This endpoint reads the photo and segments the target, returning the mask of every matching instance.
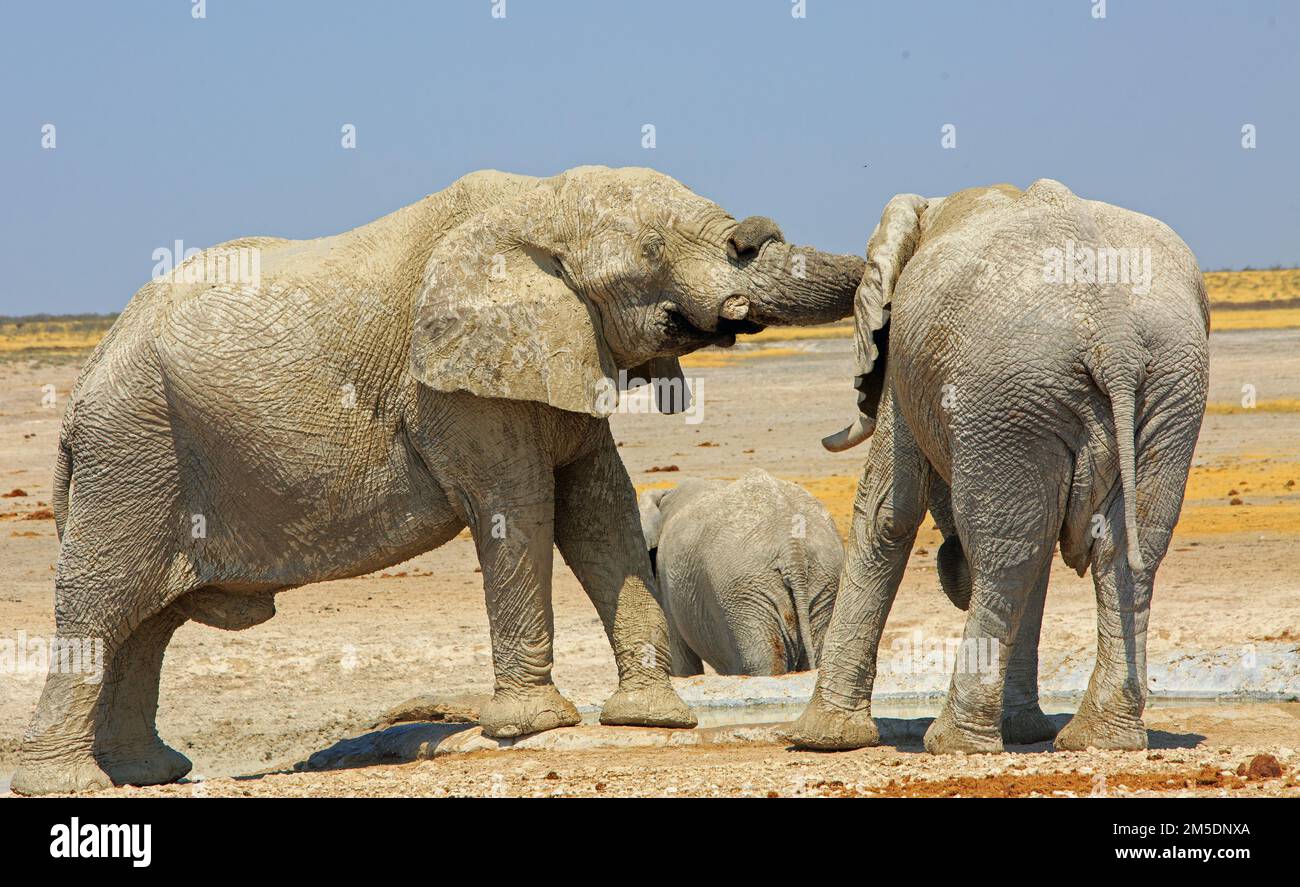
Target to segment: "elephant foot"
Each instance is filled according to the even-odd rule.
[[[1148,747],[1147,732],[1141,718],[1134,720],[1107,718],[1081,710],[1060,731],[1055,738],[1054,747],[1058,750],[1080,751],[1092,748],[1103,750],[1144,750]]]
[[[572,703],[563,697],[552,683],[540,686],[506,690],[498,689],[479,712],[479,723],[484,735],[494,738],[511,738],[558,728],[577,725],[580,721],[579,713]]]
[[[1052,740],[1057,735],[1057,729],[1051,719],[1043,713],[1039,705],[1035,704],[1030,707],[1012,711],[1004,711],[1001,729],[1002,739],[1005,744],[1030,744]]]
[[[88,750],[34,759],[25,754],[22,758],[18,769],[12,778],[10,788],[15,793],[24,795],[68,794],[112,788],[113,781],[96,762]]]
[[[799,718],[782,733],[783,738],[797,748],[828,751],[847,750],[878,745],[880,741],[879,732],[869,709],[849,710],[829,708],[815,695]]]
[[[924,739],[924,747],[930,754],[997,754],[1003,752],[1003,741],[999,729],[985,733],[960,726],[953,717],[949,706],[945,705],[940,714],[934,721],[926,732]]]
[[[604,725],[679,728],[694,728],[699,722],[694,714],[666,681],[635,687],[620,686],[601,708],[600,723]]]
[[[172,748],[156,736],[130,746],[115,749],[101,756],[104,769],[116,785],[135,785],[139,786],[168,784],[179,780],[191,771],[192,763],[185,755]]]

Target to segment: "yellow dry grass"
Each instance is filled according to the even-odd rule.
[[[1247,533],[1270,535],[1294,536],[1300,533],[1300,504],[1279,503],[1255,506],[1208,505],[1201,503],[1185,503],[1175,533],[1175,539],[1181,539]]]
[[[759,348],[731,349],[709,348],[682,357],[680,362],[683,367],[696,368],[712,368],[729,366],[742,361],[760,358],[767,358],[788,356],[800,353],[798,348]]]
[[[830,512],[842,536],[846,537],[851,529],[853,504],[856,494],[858,476],[832,475],[821,477],[789,477],[783,478],[800,485],[825,505]],[[865,457],[866,448],[862,450]]]
[[[26,321],[12,321],[0,323],[0,354],[17,354],[23,352],[80,352],[92,350],[112,322],[111,318],[102,321],[92,320]]]
[[[1242,309],[1221,309],[1212,305],[1211,318],[1211,330],[1218,331],[1264,330],[1277,329],[1291,329],[1300,327],[1300,308]]]
[[[1300,300],[1300,268],[1284,269],[1228,271],[1213,271],[1204,274],[1207,289],[1212,305],[1223,305]]]
[[[1259,412],[1270,413],[1295,413],[1300,412],[1300,400],[1292,398],[1258,401],[1254,407],[1246,407],[1238,403],[1208,403],[1206,407],[1207,414],[1218,415],[1235,415]]]
[[[807,327],[770,327],[760,332],[743,338],[743,342],[764,343],[814,339],[849,338],[854,334],[852,321],[846,320],[830,324]]]
[[[1185,496],[1188,501],[1204,500],[1225,503],[1235,497],[1249,503],[1252,497],[1277,498],[1293,498],[1300,505],[1300,463],[1288,458],[1261,456],[1240,456],[1229,460],[1219,460],[1209,465],[1192,467]]]

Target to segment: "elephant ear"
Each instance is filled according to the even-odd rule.
[[[644,539],[648,550],[656,549],[659,544],[663,520],[661,508],[661,501],[666,494],[671,492],[671,488],[647,490],[638,496],[638,506]]]
[[[855,372],[860,376],[872,372],[879,355],[878,345],[873,341],[873,334],[888,323],[894,289],[903,270],[919,244],[921,232],[921,215],[929,204],[925,198],[914,194],[899,194],[888,202],[868,242],[866,271],[855,293],[854,307],[856,342]]]
[[[494,206],[462,224],[439,241],[428,260],[414,312],[409,369],[418,381],[438,391],[466,391],[480,396],[540,402],[572,412],[606,417],[617,404],[617,368],[600,332],[600,320],[595,308],[565,283],[562,244],[548,231],[557,210],[550,190],[540,188],[520,201]]]
[[[669,414],[684,412],[690,408],[692,395],[687,385],[678,357],[660,357],[651,359],[626,371],[626,389],[632,389],[648,384],[653,386],[658,413]]]
[[[914,194],[899,194],[889,200],[868,242],[866,269],[854,297],[855,339],[855,387],[858,391],[859,414],[849,426],[823,439],[823,446],[834,453],[846,450],[864,441],[874,432],[879,404],[883,393],[885,365],[888,347],[888,329],[895,286],[921,240],[921,216],[929,204],[925,198]]]

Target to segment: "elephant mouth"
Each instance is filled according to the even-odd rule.
[[[665,336],[667,340],[684,344],[692,349],[705,346],[730,347],[734,344],[738,335],[746,335],[761,332],[766,326],[749,320],[720,317],[715,328],[711,330],[702,329],[694,324],[673,304],[668,303],[663,306],[665,311]]]

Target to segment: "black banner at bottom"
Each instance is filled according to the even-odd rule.
[[[851,801],[778,810],[739,810],[737,805],[771,803],[764,799],[722,801],[688,810],[634,800],[614,801],[616,809],[592,803],[505,800],[195,799],[180,803],[134,799],[9,799],[0,803],[0,857],[8,870],[47,870],[73,876],[80,869],[116,868],[119,878],[195,869],[204,873],[278,871],[290,858],[295,874],[337,874],[353,866],[370,872],[381,859],[385,876],[455,870],[458,853],[476,868],[485,849],[498,877],[517,863],[521,872],[534,870],[539,852],[595,861],[617,856],[620,864],[641,861],[649,875],[656,859],[688,848],[693,859],[712,859],[731,876],[749,867],[770,874],[771,855],[794,851],[809,864],[838,846],[860,864],[913,865],[924,871],[977,858],[1060,867],[1166,867],[1175,872],[1196,864],[1221,872],[1260,862],[1277,864],[1293,858],[1291,811],[1280,798],[1218,803],[1215,799],[1079,800],[1045,803],[1032,800],[895,799],[869,804]]]

